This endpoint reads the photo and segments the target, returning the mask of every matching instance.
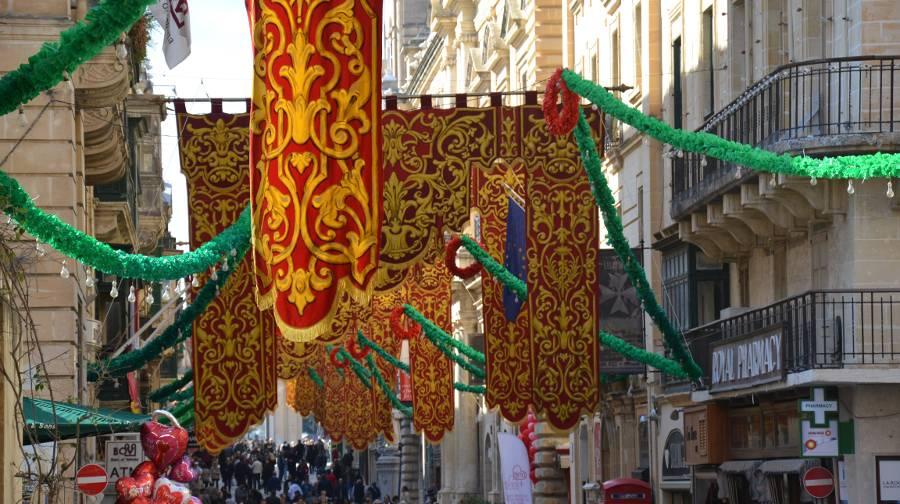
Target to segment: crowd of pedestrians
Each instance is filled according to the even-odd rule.
[[[406,498],[383,495],[376,482],[367,483],[353,466],[353,456],[349,453],[340,456],[335,449],[330,455],[322,442],[310,444],[294,443],[277,446],[273,443],[242,442],[227,449],[215,457],[201,451],[194,454],[194,470],[200,475],[192,485],[192,493],[208,504],[405,504]],[[333,462],[329,466],[329,457]]]

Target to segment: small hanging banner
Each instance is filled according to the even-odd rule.
[[[238,265],[232,256],[226,257],[230,268],[236,268],[228,282],[206,310],[194,322],[192,339],[195,398],[195,428],[198,441],[208,452],[217,453],[241,437],[277,405],[276,342],[272,314],[260,311],[253,301],[254,287],[250,254]],[[223,114],[221,101],[212,101],[212,113],[201,115],[187,114],[183,101],[176,103],[182,170],[187,180],[190,215],[190,245],[195,248],[210,240],[234,222],[249,201],[248,114]]]
[[[415,429],[422,432],[427,440],[434,444],[440,443],[446,433],[453,429],[454,421],[454,380],[452,362],[422,334],[411,341],[410,350],[410,361],[413,395],[413,421]],[[430,265],[422,264],[415,267],[412,276],[408,281],[409,297],[413,304],[423,315],[449,334],[452,333],[451,314],[451,275],[442,258]]]
[[[378,292],[373,296],[372,307],[372,315],[366,336],[394,357],[399,357],[400,351],[400,342],[393,334],[390,327],[390,317],[394,308],[408,302],[406,292],[402,287],[389,292]],[[384,436],[390,442],[394,441],[394,431],[392,410],[393,406],[391,402],[381,389],[377,387],[377,383],[373,383],[374,403],[374,414],[376,430]],[[389,386],[394,386],[395,368],[389,363],[378,356],[374,356],[377,368]]]
[[[381,38],[381,0],[346,0],[339,3],[254,0],[250,6],[254,51],[253,119],[251,124],[253,237],[259,306],[274,311],[276,323],[288,340],[305,342],[315,340],[331,330],[331,323],[345,297],[366,305],[370,300],[378,259],[382,218],[381,141],[381,57],[378,49]]]
[[[531,346],[529,342],[529,319],[527,303],[522,305],[516,318],[511,321],[505,316],[503,298],[504,286],[491,275],[482,275],[482,291],[485,338],[486,371],[487,377],[485,398],[489,408],[498,408],[502,416],[512,422],[519,422],[525,418],[528,408],[532,403],[532,375]],[[521,157],[521,145],[514,140],[515,136],[506,135],[503,150],[510,157],[498,160],[472,172],[474,190],[477,196],[477,207],[481,217],[481,244],[492,257],[499,260],[504,257],[507,243],[507,227],[510,191],[523,196],[526,173],[525,164]]]

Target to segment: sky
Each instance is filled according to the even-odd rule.
[[[252,51],[246,12],[243,0],[189,0],[192,41],[191,55],[174,69],[169,70],[162,51],[162,30],[157,26],[148,49],[149,74],[156,94],[184,98],[249,98],[252,85]],[[178,242],[187,242],[189,238],[185,179],[181,173],[174,108],[170,103],[168,116],[162,127],[162,159],[164,180],[173,186],[173,208],[169,229]],[[189,112],[201,113],[209,111],[209,103],[195,103],[186,105]],[[243,103],[224,103],[224,111],[244,111]]]

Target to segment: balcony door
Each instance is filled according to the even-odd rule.
[[[729,280],[728,265],[710,259],[692,244],[681,244],[663,252],[663,304],[670,318],[679,330],[684,331],[718,320],[720,311],[729,306]]]

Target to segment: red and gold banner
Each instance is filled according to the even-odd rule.
[[[504,314],[503,285],[491,275],[482,275],[482,292],[485,339],[486,371],[487,376],[485,399],[489,408],[498,408],[502,416],[512,422],[519,422],[526,417],[529,405],[533,404],[531,346],[529,339],[529,318],[527,304],[523,305],[515,321],[510,322]],[[502,124],[507,133],[500,135],[502,157],[495,162],[473,171],[473,189],[476,195],[477,207],[481,217],[481,244],[494,259],[502,261],[505,253],[509,191],[513,191],[518,195],[524,195],[526,170],[520,144],[515,129],[517,122],[507,121]],[[515,109],[503,109],[504,117],[515,117]]]
[[[192,339],[195,395],[195,422],[198,442],[208,451],[217,453],[241,437],[277,404],[276,347],[273,318],[260,310],[253,301],[254,284],[249,254],[240,264],[230,264],[236,271],[209,306],[194,322]],[[187,113],[183,102],[176,103],[182,170],[187,179],[190,214],[190,242],[194,248],[210,240],[234,222],[249,201],[249,156],[248,133],[249,114],[223,114],[221,102],[213,101],[211,114],[193,115]]]
[[[285,339],[276,327],[277,363],[277,376],[281,379],[290,380],[295,378],[306,372],[307,367],[313,353],[320,349],[317,345],[310,343],[293,342]]]
[[[593,412],[599,399],[599,340],[598,303],[599,271],[598,253],[600,242],[599,218],[574,140],[571,136],[559,138],[550,135],[545,126],[541,109],[534,106],[521,108],[522,157],[528,160],[526,183],[528,300],[533,381],[534,405],[554,427],[565,431],[574,427],[582,414]],[[588,115],[596,131],[600,131],[598,113]]]
[[[418,110],[393,110],[396,101],[389,101],[383,116],[384,152],[384,219],[378,285],[378,290],[390,290],[400,285],[407,277],[411,267],[422,262],[431,263],[443,253],[443,230],[461,232],[469,219],[471,203],[469,193],[470,168],[473,164],[489,162],[494,155],[494,115],[491,109],[431,109],[428,97],[423,97],[423,108]]]
[[[372,315],[366,336],[390,354],[397,357],[400,351],[400,342],[393,334],[390,327],[391,312],[395,307],[408,302],[406,290],[401,287],[388,292],[378,292],[373,296],[372,307]],[[393,407],[392,403],[380,388],[374,388],[374,408],[373,417],[375,421],[374,427],[376,434],[380,433],[390,442],[394,442]],[[388,385],[393,387],[396,370],[390,363],[379,357],[375,356],[376,366]]]
[[[436,444],[442,440],[445,434],[453,429],[454,421],[454,375],[451,361],[433,344],[423,334],[411,341],[410,350],[410,364],[413,389],[413,421],[416,431],[421,431],[429,442]],[[452,334],[451,313],[451,275],[441,259],[432,264],[421,264],[416,266],[408,280],[409,296],[411,302],[423,315],[449,334]]]
[[[380,0],[344,0],[337,2],[303,2],[295,0],[255,0],[250,7],[255,52],[252,132],[252,171],[253,239],[259,306],[273,309],[279,329],[291,341],[312,341],[331,330],[331,323],[344,296],[365,304],[369,302],[378,261],[382,208],[380,96],[381,92]]]

